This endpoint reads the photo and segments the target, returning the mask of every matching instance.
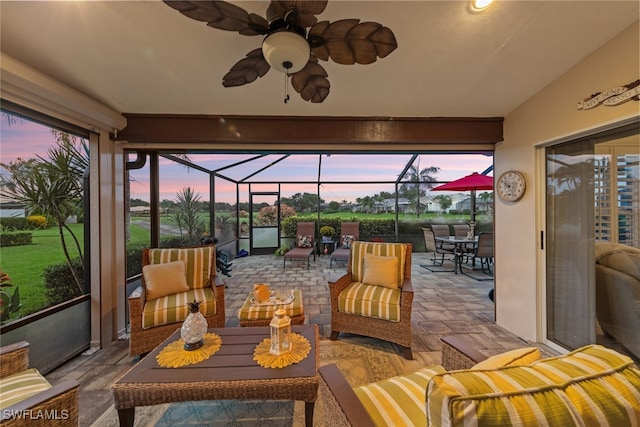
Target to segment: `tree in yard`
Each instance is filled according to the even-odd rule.
[[[450,196],[446,195],[439,195],[435,197],[434,196],[434,201],[438,202],[443,212],[448,210],[447,209],[452,206],[452,199]]]
[[[291,198],[281,198],[281,203],[290,206],[298,212],[311,211],[317,211],[319,204],[324,203],[324,200],[320,199],[317,194],[315,194],[304,192],[306,193],[297,193],[291,196]]]
[[[325,211],[326,212],[337,212],[340,210],[340,206],[339,202],[335,201],[330,201],[327,208]]]
[[[436,182],[436,175],[440,170],[440,168],[433,166],[422,169],[419,168],[419,162],[417,166],[412,165],[401,179],[401,181],[405,181],[399,186],[399,195],[408,199],[411,206],[413,206],[417,213],[417,217],[419,218],[421,209],[420,206],[420,197],[424,196],[427,192],[422,188],[431,188],[432,185],[427,183]]]
[[[258,215],[256,219],[256,225],[274,225],[278,224],[277,217],[277,213],[278,209],[277,206],[266,206],[261,208]],[[281,220],[297,214],[295,210],[287,205],[280,203],[280,212]]]
[[[186,235],[188,240],[188,244],[192,245],[196,245],[200,243],[200,239],[206,228],[204,222],[199,216],[200,204],[200,195],[194,192],[189,186],[177,193],[175,211],[169,218],[179,228],[181,235]]]
[[[67,224],[68,217],[82,214],[84,197],[83,178],[89,166],[89,153],[86,140],[59,130],[51,130],[52,135],[56,138],[56,145],[48,149],[46,158],[41,156],[25,160],[19,158],[15,161],[0,165],[8,171],[11,176],[2,188],[2,196],[24,204],[29,214],[41,214],[55,221],[58,229],[63,251],[78,291],[78,295],[82,295],[84,291],[83,279],[78,274],[72,263],[73,258],[68,237],[84,270],[84,259],[80,241]]]
[[[492,205],[489,204],[489,201],[493,200],[493,193],[491,192],[484,192],[478,195],[478,196],[483,203],[487,206],[488,211],[492,211]]]
[[[375,200],[370,196],[364,196],[366,197],[356,199],[356,202],[362,206],[363,210],[367,213],[371,213],[375,204]]]

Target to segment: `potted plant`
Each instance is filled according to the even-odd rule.
[[[332,238],[335,234],[335,229],[331,226],[327,225],[320,227],[320,234],[322,237],[322,241],[328,242],[332,242]]]

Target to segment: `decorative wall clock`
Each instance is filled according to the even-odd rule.
[[[497,185],[497,193],[501,200],[509,202],[515,202],[522,198],[526,188],[524,176],[520,172],[511,170],[504,173],[498,178]]]

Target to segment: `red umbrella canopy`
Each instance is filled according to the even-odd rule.
[[[458,191],[481,190],[493,190],[493,177],[475,172],[471,174],[456,180],[433,188],[432,191]]]

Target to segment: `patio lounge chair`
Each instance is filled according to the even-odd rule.
[[[310,265],[310,258],[312,254],[315,262],[316,245],[315,238],[315,229],[316,227],[315,222],[298,222],[296,226],[296,247],[286,252],[283,257],[283,269],[285,268],[287,259],[292,260],[307,260],[307,269]]]
[[[332,253],[330,259],[330,269],[334,261],[343,261],[347,262],[349,258],[351,246],[353,241],[359,241],[359,222],[342,222],[340,228],[340,241],[338,242],[338,246]]]
[[[380,339],[400,345],[404,350],[404,357],[409,360],[413,359],[411,347],[412,340],[411,323],[413,292],[411,277],[412,244],[408,243],[380,243],[356,241],[352,245],[350,258],[347,268],[347,273],[334,281],[329,281],[331,312],[331,339],[336,340],[340,332],[356,334]]]

